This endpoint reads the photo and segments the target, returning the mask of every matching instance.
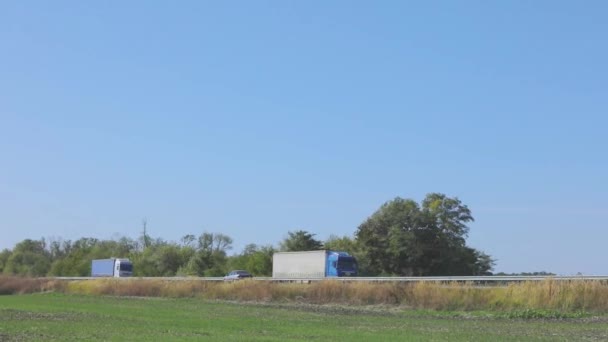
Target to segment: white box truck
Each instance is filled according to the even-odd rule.
[[[330,277],[334,277],[357,276],[357,261],[354,257],[345,252],[330,251],[324,250],[318,250],[316,251],[282,252],[277,252],[273,254],[273,278],[288,279],[310,279]]]
[[[100,259],[92,260],[91,269],[91,277],[128,277],[132,276],[133,270],[132,262],[128,259],[114,258],[110,258],[108,259]]]

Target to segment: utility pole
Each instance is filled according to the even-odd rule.
[[[143,250],[145,250],[148,246],[148,241],[149,241],[147,233],[147,220],[145,217],[142,221],[143,231]]]

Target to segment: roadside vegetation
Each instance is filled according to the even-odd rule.
[[[542,315],[542,309],[552,313],[608,313],[608,283],[597,281],[565,281],[547,280],[539,282],[512,283],[506,286],[491,286],[483,287],[473,284],[453,283],[445,284],[430,282],[404,283],[394,282],[383,283],[351,282],[346,283],[329,280],[308,284],[272,283],[264,281],[246,280],[228,283],[211,281],[191,280],[117,279],[106,279],[75,281],[63,281],[51,279],[34,279],[10,277],[0,277],[0,294],[21,294],[47,292],[86,295],[187,298],[265,303],[336,304],[354,306],[386,305],[395,307],[444,311],[471,311],[480,310],[500,312],[528,312],[520,315]]]

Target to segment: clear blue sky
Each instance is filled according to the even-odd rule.
[[[608,4],[604,1],[313,1],[47,2],[11,1],[0,5],[0,248],[11,248],[24,238],[137,237],[146,216],[150,235],[174,241],[189,233],[221,232],[234,238],[235,253],[248,243],[277,244],[289,230],[305,229],[325,240],[330,234],[352,235],[360,224],[384,202],[398,196],[420,200],[431,191],[458,197],[472,209],[475,219],[467,243],[497,258],[496,272],[551,271],[563,274],[608,274],[608,135]]]

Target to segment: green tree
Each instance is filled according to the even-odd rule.
[[[91,260],[95,258],[91,255],[95,246],[101,242],[97,239],[93,238],[82,238],[73,242],[73,243],[64,245],[64,250],[58,253],[60,254],[64,254],[64,256],[53,261],[50,271],[50,275],[59,276],[90,276],[91,268]]]
[[[197,249],[190,259],[186,267],[181,269],[180,272],[184,272],[189,275],[208,276],[223,276],[227,271],[228,263],[227,251],[232,249],[232,238],[226,235],[219,233],[211,233],[205,232],[199,236],[198,241]]]
[[[465,241],[469,229],[466,223],[474,221],[470,211],[459,199],[432,192],[426,196],[421,205],[410,199],[397,198],[384,204],[370,217],[358,227],[356,238],[363,251],[361,260],[365,260],[366,269],[371,274],[428,276],[433,275],[464,275],[483,274],[489,272],[494,261],[487,255],[466,246]]]
[[[13,275],[30,276],[45,276],[49,272],[51,265],[50,258],[50,254],[46,249],[46,243],[44,239],[36,240],[26,239],[16,245],[11,254],[8,258],[4,267],[4,273]]]
[[[288,236],[280,243],[280,251],[300,251],[319,250],[323,249],[323,243],[313,237],[316,235],[303,230],[298,230],[293,232],[292,231],[288,232]]]
[[[135,275],[142,276],[176,276],[186,264],[191,256],[191,254],[183,253],[182,247],[174,243],[169,243],[158,239],[155,241],[151,241],[147,248],[143,251],[132,254],[132,259]]]
[[[175,276],[180,268],[185,264],[186,264],[188,260],[184,258],[184,253],[182,253],[181,247],[175,244],[168,244],[158,249],[157,269],[161,276]]]
[[[133,271],[134,275],[139,276],[144,276],[148,277],[161,276],[161,274],[158,266],[159,264],[159,255],[158,251],[165,245],[162,243],[155,243],[150,239],[145,249],[139,250],[131,255],[131,260],[133,264]]]
[[[352,254],[358,251],[360,248],[355,239],[348,236],[342,236],[342,237],[332,234],[327,240],[323,242],[324,248],[328,250],[339,251],[344,251]]]
[[[274,247],[270,246],[258,246],[254,244],[250,244],[246,246],[241,254],[233,256],[229,259],[229,263],[230,269],[241,269],[249,271],[255,276],[272,276],[272,254],[276,251]]]
[[[197,239],[194,235],[188,234],[181,239],[181,243],[179,251],[182,262],[180,266],[176,271],[176,275],[183,276],[191,275],[195,275],[196,273],[193,266],[193,261],[197,251],[196,244]]]
[[[69,252],[71,248],[71,241],[65,241],[60,238],[54,238],[49,240],[48,247],[51,262],[65,257]]]
[[[187,247],[191,247],[193,248],[195,246],[196,238],[195,236],[191,234],[188,234],[181,238],[181,240],[182,246]]]
[[[434,224],[436,229],[440,230],[446,237],[451,239],[457,243],[464,244],[464,239],[468,236],[469,229],[466,223],[474,221],[471,212],[467,206],[461,203],[460,199],[454,198],[450,198],[443,194],[435,193],[431,193],[426,196],[422,203],[422,210]]]
[[[475,262],[471,266],[472,271],[473,269],[472,275],[492,275],[492,271],[495,264],[495,260],[489,255],[481,251],[476,250],[472,248],[474,255]]]
[[[12,253],[12,251],[8,249],[3,249],[1,253],[0,251],[0,273],[3,273],[4,270],[7,262],[10,257]]]
[[[420,255],[420,250],[416,245],[416,232],[422,228],[420,209],[417,203],[412,200],[397,198],[384,204],[375,213],[359,226],[355,236],[357,241],[364,251],[364,256],[360,261],[364,260],[367,266],[367,271],[372,275],[409,274],[413,273],[413,266]]]

